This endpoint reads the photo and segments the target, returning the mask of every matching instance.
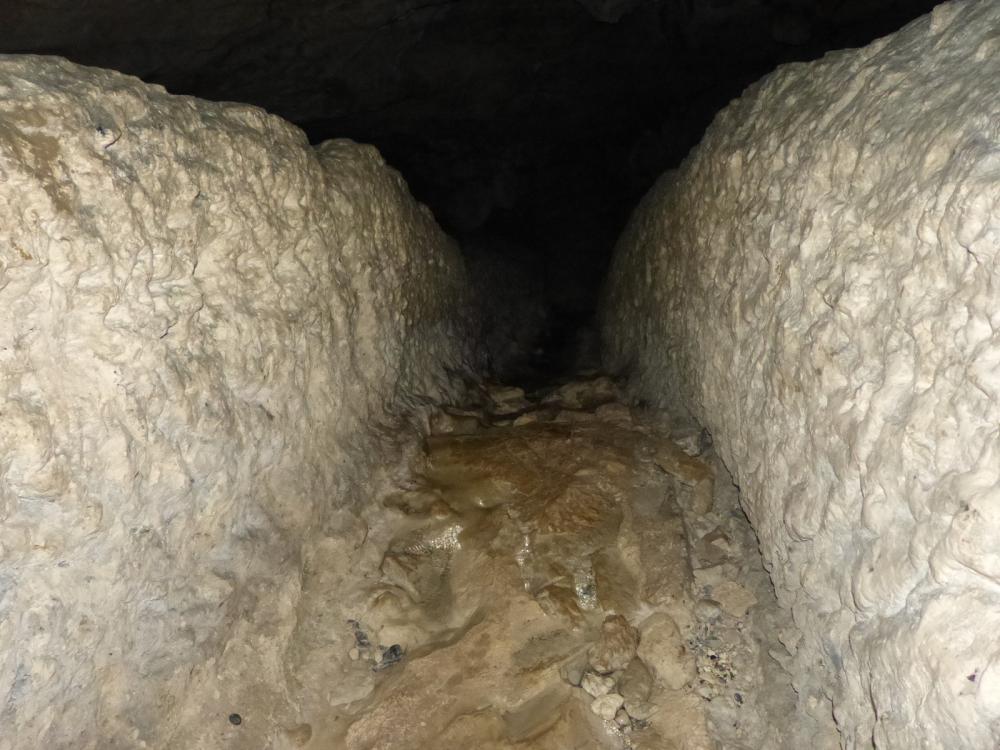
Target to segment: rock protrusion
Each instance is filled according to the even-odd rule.
[[[602,624],[600,639],[589,651],[589,658],[590,664],[597,673],[606,674],[625,669],[635,656],[639,641],[639,633],[623,615],[609,615]]]
[[[696,667],[694,657],[688,652],[680,631],[673,619],[665,613],[654,613],[641,624],[641,635],[638,648],[638,655],[660,683],[672,690],[681,689],[696,676]]]

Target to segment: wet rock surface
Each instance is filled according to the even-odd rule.
[[[714,488],[732,488],[708,446],[671,473],[663,468],[662,456],[679,450],[666,417],[629,409],[607,379],[592,379],[534,393],[511,387],[487,387],[476,405],[447,408],[447,413],[471,416],[482,426],[470,435],[453,432],[449,420],[434,421],[442,432],[430,435],[401,488],[356,520],[364,529],[350,581],[342,582],[337,602],[323,591],[331,622],[338,629],[340,684],[322,684],[327,705],[310,707],[311,746],[358,750],[460,747],[564,749],[569,748],[802,748],[791,723],[803,721],[818,738],[829,728],[794,715],[794,692],[786,673],[757,643],[776,622],[793,634],[790,622],[780,620],[745,519],[736,511],[735,498],[716,491],[710,515],[694,516],[684,510],[710,477]],[[695,577],[704,560],[692,551],[723,539],[727,578],[712,586],[737,585],[756,597],[737,618]],[[554,418],[565,410],[575,414],[571,422]]]

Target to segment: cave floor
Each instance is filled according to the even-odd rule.
[[[594,376],[526,397],[520,388],[488,387],[476,404],[438,409],[430,419],[428,440],[410,472],[349,533],[332,535],[311,554],[300,607],[301,646],[293,656],[303,722],[282,735],[288,747],[369,749],[510,748],[565,750],[569,748],[700,748],[838,747],[808,722],[795,722],[796,698],[779,657],[791,631],[778,608],[734,487],[703,431],[625,406],[612,380]]]

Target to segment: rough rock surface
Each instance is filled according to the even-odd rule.
[[[599,641],[590,648],[589,655],[590,664],[598,673],[603,674],[624,670],[635,657],[639,634],[637,630],[631,625],[625,617],[619,614],[607,616],[601,626],[601,635]]]
[[[695,677],[695,666],[694,659],[686,650],[681,632],[672,618],[667,613],[655,613],[642,623],[642,634],[638,652],[640,658],[658,679],[671,690],[678,690]]]
[[[788,641],[803,694],[821,684],[830,695],[845,746],[991,748],[1000,740],[1000,570],[995,542],[1000,534],[1000,266],[1000,104],[993,92],[1000,77],[1000,6],[990,1],[949,4],[865,49],[835,53],[814,64],[786,66],[754,86],[718,116],[702,143],[675,174],[666,174],[641,203],[620,243],[604,303],[603,334],[611,367],[630,373],[636,394],[662,404],[678,386],[688,407],[711,432],[718,451],[732,470],[769,565],[780,603],[791,609],[804,637]]]
[[[303,127],[313,141],[346,136],[372,143],[405,175],[415,195],[430,205],[439,221],[466,246],[477,235],[506,236],[531,254],[535,280],[544,281],[551,320],[571,328],[593,314],[593,303],[606,269],[607,253],[630,210],[659,172],[682,157],[700,136],[715,111],[750,82],[786,60],[815,58],[828,49],[862,44],[931,8],[935,0],[780,0],[547,0],[370,0],[347,2],[308,0],[148,0],[8,0],[0,4],[0,52],[58,54],[79,63],[120,70],[166,86],[171,92],[258,105]],[[523,291],[510,295],[513,278],[489,308],[498,324],[525,314]]]
[[[265,713],[226,718],[251,703],[279,716],[290,694],[284,656],[296,633],[305,540],[321,537],[333,509],[357,498],[375,463],[394,454],[392,441],[376,432],[419,396],[438,397],[455,390],[448,373],[463,369],[461,316],[466,278],[455,249],[374,149],[339,140],[312,150],[300,130],[256,108],[176,97],[123,75],[38,57],[3,57],[0,64],[0,385],[0,748],[291,747],[308,735],[308,728],[289,723],[284,739],[246,740],[269,724]]]

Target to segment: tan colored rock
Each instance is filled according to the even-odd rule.
[[[707,702],[690,690],[675,690],[662,696],[662,700],[658,700],[658,710],[652,713],[648,720],[655,737],[658,733],[660,739],[660,744],[655,745],[656,750],[719,750],[720,744],[709,730],[706,714]]]
[[[677,479],[684,487],[684,491],[678,492],[678,502],[684,510],[701,516],[711,511],[714,501],[714,473],[710,465],[696,456],[691,456],[679,445],[671,440],[664,440],[654,458],[657,465]]]
[[[442,411],[434,413],[430,419],[430,428],[431,434],[438,435],[444,434],[463,435],[475,434],[481,427],[480,419],[475,415],[454,414]]]
[[[589,658],[591,666],[599,673],[605,674],[625,669],[634,658],[639,640],[639,632],[621,615],[610,615],[602,622],[600,640],[589,650]]]
[[[629,738],[630,744],[630,750],[688,750],[686,747],[682,749],[678,744],[671,740],[665,738],[653,728],[643,730],[640,734],[634,734]]]
[[[688,652],[679,629],[671,617],[664,613],[656,613],[647,618],[641,625],[638,655],[657,679],[669,689],[678,690],[696,676],[696,666],[694,656]]]
[[[588,673],[589,664],[585,653],[580,653],[568,659],[560,666],[559,671],[564,680],[572,686],[578,687],[582,686],[582,680],[584,675]]]
[[[644,721],[652,717],[658,710],[657,704],[650,702],[639,702],[626,700],[624,707],[626,711],[632,718]]]
[[[586,672],[582,678],[580,684],[584,691],[595,698],[602,696],[612,691],[615,687],[615,681],[612,677],[600,675],[590,672]]]
[[[704,429],[697,427],[686,427],[673,430],[670,434],[670,439],[678,445],[684,452],[690,456],[695,457],[702,455],[711,444],[711,440],[707,433]]]
[[[531,403],[526,399],[524,389],[513,386],[489,385],[487,389],[487,394],[490,401],[490,411],[497,416],[507,416],[516,414],[531,406]]]
[[[691,456],[679,445],[671,440],[664,440],[660,445],[655,457],[656,463],[665,471],[675,476],[683,482],[694,485],[707,481],[711,481],[714,476],[711,468],[706,462],[695,456]]]
[[[734,565],[727,563],[712,565],[693,569],[693,575],[696,586],[704,588],[707,591],[714,591],[715,588],[733,579],[737,574],[737,570]]]
[[[606,421],[625,426],[631,425],[633,422],[631,411],[627,405],[617,402],[613,402],[601,406],[596,409],[594,413],[596,417]]]
[[[618,690],[624,697],[627,705],[634,705],[643,703],[648,700],[652,691],[654,679],[646,664],[639,658],[634,658],[618,679]]]
[[[744,587],[734,581],[727,581],[712,587],[712,598],[718,602],[723,610],[734,617],[741,618],[745,616],[750,608],[758,602],[755,595]]]
[[[543,404],[556,404],[566,409],[581,409],[592,410],[598,406],[618,399],[620,391],[611,379],[605,376],[601,376],[591,380],[575,381],[563,385],[543,399]]]
[[[519,427],[537,423],[539,419],[537,412],[527,412],[529,413],[522,414],[515,418],[512,424],[516,427]]]
[[[735,557],[737,552],[730,538],[718,527],[702,537],[694,546],[694,556],[702,567],[712,565],[721,564]]]
[[[313,734],[313,730],[311,725],[307,723],[303,723],[286,729],[284,734],[295,747],[302,747],[308,744],[312,738]]]
[[[617,713],[624,703],[624,699],[621,695],[614,693],[609,693],[596,698],[591,705],[591,710],[601,718],[607,721],[613,721]]]

